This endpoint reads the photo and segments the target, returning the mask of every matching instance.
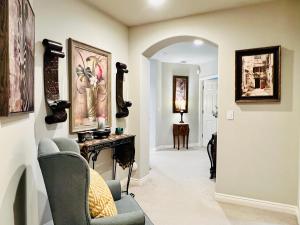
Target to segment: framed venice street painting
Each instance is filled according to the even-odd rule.
[[[236,76],[235,99],[237,103],[258,102],[280,102],[281,86],[281,46],[273,46],[275,47],[257,48],[256,49],[240,50],[236,51]]]
[[[111,53],[102,50],[79,42],[71,39],[69,39],[69,84],[71,104],[70,123],[70,132],[72,133],[94,129],[98,129],[98,121],[105,121],[106,125],[111,125]]]
[[[35,43],[35,16],[31,6],[28,0],[0,0],[0,103],[0,116],[8,116],[20,113],[33,112],[34,110],[34,65]]]

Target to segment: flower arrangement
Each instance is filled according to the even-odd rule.
[[[105,94],[102,95],[106,96],[106,88],[103,69],[102,68],[101,63],[104,59],[103,57],[89,56],[84,60],[81,54],[79,53],[82,60],[82,64],[79,64],[76,68],[76,72],[78,79],[81,84],[78,90],[81,94],[85,93],[87,98],[87,113],[90,121],[95,121],[96,117],[96,110],[98,90],[101,88],[101,92]],[[105,97],[99,100],[104,102]]]
[[[98,58],[94,56],[91,56],[86,59],[86,62],[84,62],[84,60],[82,56],[80,55],[82,59],[83,65],[80,65],[80,63],[76,69],[76,73],[81,82],[82,82],[84,78],[86,78],[89,84],[89,87],[94,89],[97,88],[101,81],[104,80],[103,75],[103,71],[101,66],[101,62],[102,60],[100,57]]]

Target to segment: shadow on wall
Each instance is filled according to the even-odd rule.
[[[40,224],[42,225],[47,224],[52,221],[52,216],[50,206],[47,195],[44,193],[39,191],[38,194],[38,212],[40,220],[39,223]]]
[[[0,215],[1,221],[9,221],[9,224],[20,225],[27,225],[27,187],[26,189],[27,183],[27,178],[26,180],[27,175],[26,166],[20,166],[13,175],[11,180],[8,185],[7,190],[4,196],[2,204],[0,207]]]
[[[21,176],[17,189],[14,203],[13,204],[14,219],[15,225],[25,225],[27,224],[26,205],[27,202],[26,195],[27,190],[26,185],[26,170],[24,170]]]
[[[29,114],[25,113],[27,114],[23,114],[15,115],[11,117],[0,117],[0,127],[7,127],[17,123],[23,120],[27,120],[29,118]]]
[[[242,111],[261,111],[272,112],[270,111],[279,112],[289,112],[293,111],[293,78],[292,76],[294,72],[294,51],[284,48],[282,48],[281,67],[281,102],[279,103],[247,104],[238,104],[238,105]]]

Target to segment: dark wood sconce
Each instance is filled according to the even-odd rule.
[[[129,72],[127,69],[127,65],[119,62],[117,62],[116,65],[117,70],[116,79],[116,96],[117,108],[117,112],[116,117],[119,118],[123,118],[128,116],[129,115],[129,111],[128,108],[132,106],[132,103],[128,101],[124,101],[123,94],[123,89],[124,73],[128,73]]]
[[[57,42],[46,39],[44,39],[43,44],[45,48],[44,59],[44,83],[45,97],[48,105],[51,110],[52,115],[46,116],[45,120],[47,124],[51,124],[63,122],[67,121],[67,114],[66,109],[71,107],[70,101],[60,100],[58,73],[59,58],[64,58],[65,54],[62,52],[63,48],[62,44]]]

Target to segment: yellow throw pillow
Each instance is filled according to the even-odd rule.
[[[90,168],[90,176],[89,197],[89,206],[90,214],[92,218],[97,218],[113,216],[117,215],[117,211],[116,206],[109,188],[103,178],[94,170]]]

